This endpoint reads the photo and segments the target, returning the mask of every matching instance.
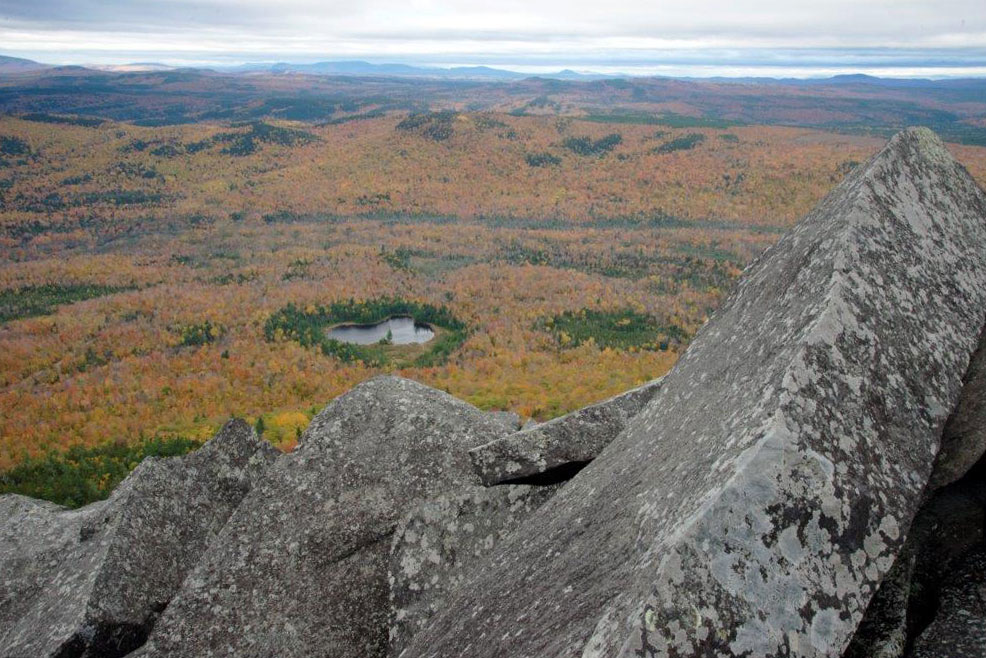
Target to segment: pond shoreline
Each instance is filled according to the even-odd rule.
[[[424,344],[434,339],[438,333],[435,327],[427,323],[418,321],[411,315],[393,315],[372,323],[340,322],[325,328],[325,334],[328,339],[355,345],[373,345],[385,340],[394,345],[401,345]]]

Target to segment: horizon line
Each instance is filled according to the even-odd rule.
[[[717,64],[707,60],[695,63],[658,61],[623,62],[614,64],[561,62],[554,64],[521,64],[480,60],[463,62],[429,61],[420,57],[399,57],[353,56],[340,58],[308,57],[239,58],[226,60],[185,58],[133,59],[121,58],[114,61],[87,61],[80,57],[71,61],[53,62],[17,54],[8,55],[0,50],[0,56],[26,61],[48,68],[78,67],[105,72],[152,72],[155,68],[173,70],[209,70],[220,73],[250,72],[242,69],[272,67],[304,67],[339,64],[358,64],[376,68],[405,67],[421,71],[421,77],[428,77],[427,72],[454,72],[459,69],[479,69],[525,77],[550,77],[563,74],[586,77],[625,78],[716,79],[815,80],[854,76],[881,79],[917,80],[986,79],[986,64],[963,65],[935,60],[897,65],[846,66],[834,62],[813,64],[801,62],[763,64],[756,62],[733,62]],[[346,76],[345,71],[332,74]]]

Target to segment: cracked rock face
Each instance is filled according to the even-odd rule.
[[[528,479],[571,466],[580,467],[591,461],[614,439],[625,429],[630,420],[645,407],[660,389],[663,377],[614,397],[541,424],[537,424],[471,450],[470,457],[484,484],[488,486],[510,482],[524,483]]]
[[[702,330],[665,380],[658,395],[601,454],[494,550],[484,568],[474,570],[411,644],[404,657],[537,657],[839,656],[897,553],[929,479],[945,420],[955,405],[982,327],[986,305],[986,197],[930,130],[912,129],[895,136],[880,153],[855,171],[787,235],[748,268],[733,295]]]
[[[934,620],[943,599],[947,599],[949,590],[954,590],[964,577],[962,563],[986,542],[986,461],[982,461],[968,476],[935,492],[921,508],[910,527],[906,542],[899,552],[893,567],[872,599],[861,623],[843,658],[899,658],[913,655],[908,652],[918,634]]]
[[[980,658],[986,655],[986,545],[978,550],[967,555],[943,586],[940,608],[934,620],[916,640],[911,658]]]
[[[872,598],[864,616],[842,658],[901,658],[904,654],[909,640],[908,607],[910,601],[916,555],[916,549],[911,545],[910,537],[899,553],[893,566],[884,579],[879,589]]]
[[[469,568],[482,568],[482,559],[526,518],[553,496],[562,485],[541,486],[505,485],[491,488],[477,487],[460,494],[450,494],[421,504],[402,520],[395,534],[389,561],[390,611],[389,656],[399,657],[411,639],[444,604],[446,595],[463,582]]]
[[[0,497],[0,656],[122,656],[143,642],[155,619],[177,590],[183,578],[247,492],[279,453],[269,444],[260,440],[244,421],[230,421],[198,451],[182,457],[145,459],[107,499],[74,511],[56,505],[14,495]]]
[[[986,332],[984,332],[964,378],[965,383],[957,407],[946,424],[942,438],[942,444],[931,482],[931,487],[938,488],[955,481],[967,472],[981,457],[986,450]]]
[[[442,392],[405,379],[378,376],[333,401],[310,423],[295,452],[280,458],[237,510],[159,621],[140,656],[331,656],[335,658],[383,656],[386,650],[388,617],[387,561],[393,532],[398,520],[419,501],[478,484],[466,451],[506,431],[498,419]]]
[[[908,656],[916,638],[934,619],[943,597],[942,584],[946,584],[946,594],[957,587],[955,572],[963,573],[957,566],[986,542],[986,463],[977,433],[956,433],[949,439],[949,430],[958,421],[975,430],[975,414],[969,415],[969,401],[978,399],[983,389],[981,362],[983,351],[982,338],[979,349],[973,357],[956,410],[946,423],[942,446],[928,486],[925,491],[926,500],[911,523],[904,546],[899,550],[893,567],[876,592],[843,658],[900,658]],[[978,453],[979,462],[967,469],[964,465]],[[941,481],[950,481],[946,486],[935,487]],[[952,449],[946,449],[945,442],[950,440]],[[962,475],[960,479],[953,481],[956,474]]]

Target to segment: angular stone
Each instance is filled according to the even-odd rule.
[[[468,569],[472,568],[535,510],[554,495],[561,485],[535,487],[520,485],[505,485],[491,488],[477,487],[460,494],[449,494],[421,504],[402,520],[395,534],[389,561],[390,609],[389,656],[398,657],[410,640],[442,606],[446,595],[462,582]]]
[[[664,381],[660,393],[601,454],[494,550],[483,569],[475,569],[410,645],[404,656],[538,657],[839,656],[898,551],[927,484],[945,420],[957,401],[965,373],[982,328],[986,303],[986,196],[930,130],[912,129],[895,136],[881,152],[855,171],[791,231],[748,268],[734,293],[701,331]]]
[[[934,620],[916,641],[910,658],[981,658],[986,655],[986,545],[968,555],[957,567],[943,586],[940,607]]]
[[[231,655],[295,657],[299,656],[370,657],[386,653],[388,616],[387,562],[393,532],[398,520],[420,501],[478,483],[466,451],[506,431],[494,417],[442,392],[405,379],[378,376],[333,401],[312,421],[294,452],[281,458],[268,472],[263,482],[245,499],[162,616],[141,655],[166,656],[202,656],[218,650]]]
[[[628,423],[660,390],[662,377],[653,381],[611,398],[544,423],[538,424],[471,450],[470,457],[484,484],[491,486],[496,484],[514,482],[524,483],[526,478],[543,475],[558,469],[570,469],[574,472],[592,460],[626,427]]]
[[[156,618],[177,590],[183,578],[247,492],[278,453],[269,443],[261,441],[244,421],[230,421],[201,449],[179,458],[146,458],[107,499],[74,511],[56,505],[19,496],[0,496],[0,637],[0,656],[122,656],[143,642]]]

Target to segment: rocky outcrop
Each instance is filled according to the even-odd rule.
[[[216,654],[254,656],[322,656],[364,658],[383,655],[387,646],[388,606],[387,566],[392,536],[398,520],[421,501],[478,483],[466,451],[506,432],[499,420],[442,392],[405,379],[378,376],[331,402],[312,422],[294,452],[281,458],[240,506],[162,616],[141,656],[200,656]]]
[[[277,452],[270,444],[261,441],[244,421],[232,421],[199,450],[183,457],[145,459],[108,499],[75,511],[18,496],[0,496],[0,655],[13,658],[49,656],[122,656],[143,642],[156,618],[177,590],[183,578],[266,467],[272,463]]]
[[[540,487],[509,485],[489,488],[477,487],[463,493],[446,495],[419,505],[401,522],[395,534],[389,561],[390,612],[389,656],[398,657],[413,637],[442,606],[446,595],[460,585],[469,569],[482,564],[482,559],[526,518],[554,495],[561,484]]]
[[[651,402],[601,454],[494,550],[484,569],[474,569],[403,655],[479,658],[505,656],[840,656],[874,593],[892,565],[927,485],[945,421],[955,405],[983,324],[986,294],[986,197],[929,130],[907,130],[841,184],[821,205],[747,270],[734,294],[701,330]]]
[[[554,473],[558,481],[567,479],[592,460],[625,429],[628,423],[660,390],[662,378],[660,378],[627,392],[544,423],[535,425],[471,450],[470,457],[484,484],[488,486],[503,483],[548,483]]]

